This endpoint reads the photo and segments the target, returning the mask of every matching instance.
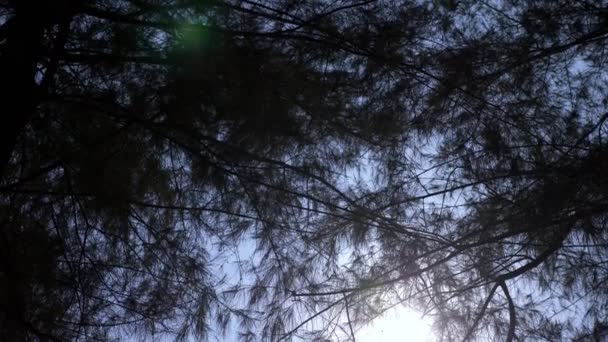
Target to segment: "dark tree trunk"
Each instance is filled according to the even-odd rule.
[[[18,138],[35,112],[38,102],[36,79],[37,67],[42,51],[44,29],[49,23],[48,18],[51,2],[20,0],[16,2],[14,15],[2,27],[4,41],[0,47],[0,101],[1,105],[0,126],[0,180],[4,180],[10,160],[16,145]],[[21,246],[19,242],[12,239],[22,229],[5,217],[2,221],[0,236],[0,290],[2,291],[0,309],[1,322],[0,331],[0,338],[12,341],[25,340],[28,329],[24,327],[28,321],[26,306],[27,286],[25,280],[27,276],[19,265],[24,261],[18,260],[19,251],[14,246]]]
[[[17,2],[15,15],[5,24],[5,41],[2,47],[2,54],[0,58],[0,102],[2,106],[2,115],[0,119],[0,177],[3,179],[18,137],[33,114],[37,105],[36,86],[35,81],[36,69],[40,54],[46,14],[44,10],[46,6],[36,1],[21,0]]]

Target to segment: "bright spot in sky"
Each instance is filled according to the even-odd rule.
[[[362,328],[356,334],[356,342],[401,342],[405,341],[412,342],[431,342],[434,340],[431,328],[432,324],[431,320],[427,317],[422,317],[422,315],[406,308],[397,308],[399,309],[390,310],[382,317],[375,320],[369,325]]]

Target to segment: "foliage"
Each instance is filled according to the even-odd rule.
[[[605,145],[607,90],[605,45],[608,34],[608,3],[599,0],[469,1],[367,1],[63,0],[53,4],[29,0],[0,2],[0,96],[5,108],[0,128],[0,338],[6,340],[118,340],[125,332],[137,337],[209,338],[237,325],[242,340],[354,339],[353,331],[397,304],[417,307],[435,318],[437,339],[548,339],[600,337],[607,326],[608,150]],[[567,318],[568,310],[584,313],[584,320]]]

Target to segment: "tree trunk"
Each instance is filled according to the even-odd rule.
[[[18,138],[35,112],[37,105],[37,87],[35,81],[37,66],[42,49],[42,42],[45,24],[49,6],[42,1],[18,0],[15,5],[15,14],[2,26],[4,42],[0,46],[0,101],[2,108],[2,115],[0,115],[0,181],[5,180],[12,155]],[[4,322],[0,322],[0,337],[7,340],[23,340],[27,335],[22,322],[27,322],[25,301],[27,294],[23,274],[18,268],[19,262],[15,260],[16,254],[12,252],[14,243],[11,239],[12,233],[21,229],[4,217],[0,233],[0,247],[3,251],[0,255],[0,288],[3,292],[0,313]]]
[[[49,6],[41,5],[36,1],[21,0],[17,1],[15,15],[5,23],[5,42],[0,46],[2,53],[0,60],[0,102],[2,106],[2,114],[0,118],[0,179],[4,178],[18,137],[22,132],[29,120],[33,115],[37,106],[36,85],[35,81],[37,65],[40,56],[45,20],[45,8]]]

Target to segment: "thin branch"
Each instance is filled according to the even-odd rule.
[[[484,315],[490,302],[494,295],[497,288],[498,288],[499,284],[500,283],[495,283],[482,307],[481,311],[479,313],[476,317],[472,325],[463,339],[463,342],[469,340],[475,329]]]
[[[345,306],[347,318],[351,336],[353,342],[356,342],[356,340],[352,324],[352,322],[349,311],[348,295],[344,295]]]
[[[500,286],[506,297],[508,302],[509,310],[509,316],[510,320],[509,329],[506,340],[506,342],[512,342],[514,338],[516,323],[516,317],[515,306],[512,298],[504,281],[500,281]]]
[[[343,299],[339,299],[330,304],[322,310],[317,312],[309,317],[294,328],[290,331],[284,334],[277,342],[279,342],[288,338],[292,335],[298,330],[305,325],[317,317],[321,315],[332,308],[333,307],[340,303]]]

